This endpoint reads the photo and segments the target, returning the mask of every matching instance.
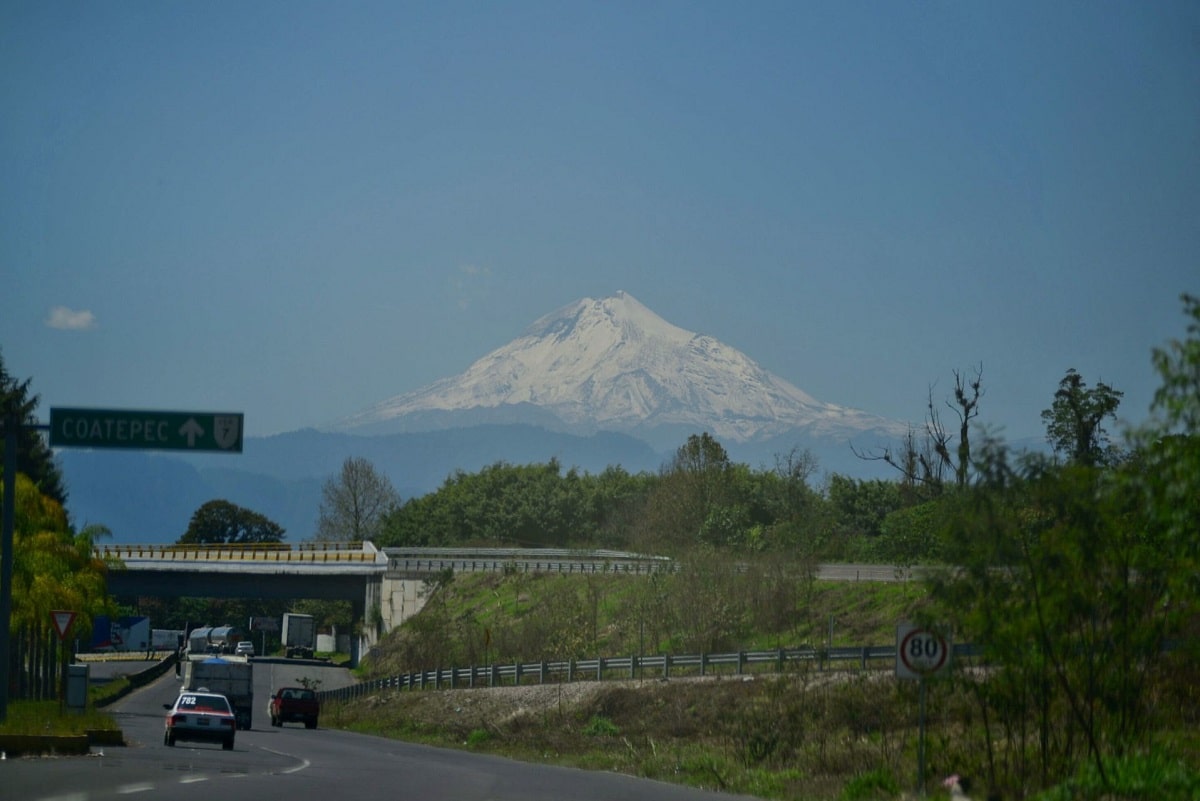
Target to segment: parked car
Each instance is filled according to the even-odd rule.
[[[280,727],[286,722],[303,722],[308,729],[317,728],[320,708],[319,700],[314,690],[303,687],[283,687],[276,690],[270,700],[268,712],[273,726]]]
[[[169,711],[165,720],[164,744],[173,747],[178,740],[220,742],[224,750],[233,750],[237,725],[235,714],[229,701],[223,694],[183,691],[173,704],[163,704]]]
[[[241,640],[235,647],[235,655],[242,656],[251,657],[255,655],[255,651],[253,643],[248,640]]]

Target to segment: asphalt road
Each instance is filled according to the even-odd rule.
[[[418,798],[424,801],[614,801],[713,801],[731,796],[613,774],[537,765],[326,729],[308,730],[298,723],[272,729],[265,712],[267,697],[274,687],[308,677],[326,690],[352,683],[349,671],[319,663],[281,660],[255,661],[255,716],[253,729],[238,732],[234,751],[225,753],[218,744],[181,743],[170,749],[162,743],[164,708],[178,694],[178,681],[172,672],[123,699],[110,710],[126,735],[127,747],[94,748],[88,757],[11,759],[0,762],[2,798],[17,801],[94,801],[136,798],[144,793],[177,801],[261,801],[283,797],[293,801],[375,801],[382,797]]]

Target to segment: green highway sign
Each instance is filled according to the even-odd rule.
[[[58,447],[107,448],[206,451],[241,453],[243,438],[243,413],[233,413],[118,410],[63,408],[52,408],[50,412],[50,446]]]

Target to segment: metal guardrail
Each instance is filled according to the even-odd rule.
[[[582,681],[633,680],[646,677],[668,679],[673,675],[711,676],[715,670],[744,676],[748,671],[763,672],[762,666],[767,666],[775,672],[782,672],[788,663],[813,662],[821,669],[836,663],[855,663],[865,670],[869,663],[886,660],[894,664],[896,657],[895,645],[817,649],[812,647],[710,654],[603,657],[592,659],[476,666],[413,672],[364,682],[333,690],[321,691],[317,694],[321,700],[345,701],[391,690],[455,689]],[[979,656],[982,650],[972,644],[953,644],[954,658]]]

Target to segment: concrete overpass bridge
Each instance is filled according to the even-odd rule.
[[[388,557],[368,542],[362,543],[332,543],[213,545],[102,545],[95,548],[96,555],[110,564],[106,583],[112,596],[194,597],[203,598],[349,600],[356,625],[381,611]],[[352,639],[351,658],[356,664],[361,653],[376,641],[377,635],[391,627],[385,617],[383,630],[376,632],[372,626],[354,626],[364,632],[357,641]]]

